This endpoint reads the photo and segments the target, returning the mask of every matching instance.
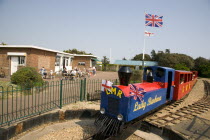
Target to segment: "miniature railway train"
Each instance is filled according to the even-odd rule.
[[[175,70],[171,68],[157,66],[153,66],[144,68],[143,77],[143,83],[129,84],[128,83],[131,76],[132,72],[129,67],[124,66],[119,69],[118,73],[120,81],[120,85],[112,85],[107,80],[104,84],[102,81],[102,89],[101,98],[100,113],[101,113],[95,121],[95,125],[99,127],[98,134],[102,134],[105,136],[110,136],[118,134],[121,130],[121,129],[125,124],[130,122],[153,111],[158,108],[170,102],[179,100],[181,99],[190,92],[197,79],[198,71],[187,71]]]

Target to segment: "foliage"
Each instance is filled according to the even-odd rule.
[[[143,59],[143,54],[139,54],[135,55],[132,59],[133,60],[137,60],[142,61]],[[144,56],[144,61],[151,61],[151,59],[150,55],[146,54]]]
[[[101,60],[103,65],[102,66],[102,70],[105,71],[107,70],[107,64],[111,63],[110,62],[109,59],[105,56],[104,55],[102,60]]]
[[[155,50],[152,50],[151,53],[151,58],[153,61],[157,61],[159,66],[162,66],[169,67],[173,68],[177,70],[187,70],[185,71],[193,70],[198,71],[199,76],[204,77],[210,78],[210,60],[206,59],[202,57],[199,57],[194,60],[192,57],[185,54],[172,53],[171,54],[169,49],[167,49],[166,48],[165,53],[162,51],[158,51],[158,53],[155,52]]]
[[[110,63],[109,58],[108,58],[105,56],[104,55],[102,61],[101,59],[103,65],[104,64],[109,64]]]
[[[186,65],[186,67],[190,68],[188,69],[193,69],[194,65],[194,59],[190,56],[183,54],[176,54],[176,55],[178,59],[179,63],[181,63],[185,65]]]
[[[142,82],[142,77],[143,79],[142,74],[143,76],[143,71],[141,70],[132,70],[132,75],[130,81],[136,82],[137,81]]]
[[[187,67],[186,66],[185,64],[176,64],[174,68],[176,70],[182,70],[189,71],[191,70]]]
[[[202,57],[199,57],[195,59],[194,62],[195,66],[194,64],[194,70],[199,71],[200,71],[200,66],[204,65],[208,65],[209,61],[209,60]]]
[[[93,55],[91,53],[87,53],[84,51],[80,51],[75,48],[74,47],[71,51],[71,49],[62,51],[64,52],[74,54],[78,54],[89,55]]]
[[[0,45],[8,45],[6,43],[2,42]]]
[[[154,49],[153,51],[152,49],[151,54],[151,60],[154,61],[156,60],[156,55],[157,55]]]
[[[170,49],[166,49],[165,52],[166,53],[170,54]]]
[[[210,63],[206,65],[201,65],[200,68],[200,73],[199,74],[201,77],[210,78]]]
[[[158,53],[156,56],[155,61],[157,61],[159,66],[163,66],[167,67],[176,68],[177,64],[182,64],[182,65],[187,67],[189,69],[193,69],[194,65],[194,61],[193,58],[184,54],[170,53]]]
[[[13,73],[12,77],[11,75],[11,82],[14,84],[16,84],[22,87],[27,88],[31,88],[35,86],[40,86],[44,82],[41,76],[36,70],[35,68],[31,67],[26,67],[19,69],[17,72]]]
[[[198,71],[199,76],[208,77],[209,77],[209,70],[210,60],[206,59],[202,57],[199,57],[194,60],[192,57],[185,54],[172,53],[171,54],[170,49],[166,49],[164,53],[164,51],[158,51],[157,54],[155,50],[152,50],[151,53],[151,58],[149,54],[145,54],[145,61],[157,61],[159,66],[169,67],[173,68],[177,70],[184,70],[188,71],[190,70],[194,70]],[[138,54],[134,56],[132,60],[141,60],[142,62],[142,58],[143,54]]]
[[[123,60],[127,60],[124,56],[122,59]]]
[[[105,64],[107,65],[102,64],[102,70],[105,71],[117,71],[118,65],[116,64]]]

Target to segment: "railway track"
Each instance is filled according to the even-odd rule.
[[[144,121],[145,121],[155,126],[160,127],[164,127],[168,125],[174,125],[180,123],[181,121],[194,118],[194,117],[206,112],[210,110],[210,83],[206,81],[202,81],[204,82],[205,93],[203,97],[201,99],[194,103],[178,109],[174,111],[174,108],[178,106],[184,100],[181,100],[170,105],[144,119]]]

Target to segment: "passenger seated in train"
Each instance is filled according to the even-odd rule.
[[[193,81],[195,77],[195,74],[193,74],[192,79]]]
[[[180,84],[183,84],[184,82],[184,78],[182,76],[180,79]]]

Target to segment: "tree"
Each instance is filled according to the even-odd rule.
[[[104,55],[102,61],[101,59],[102,63],[103,64],[109,64],[110,63],[109,59],[105,56]]]
[[[169,53],[170,55],[170,49],[166,49],[165,52],[165,53]]]
[[[143,59],[143,54],[138,54],[131,59],[133,60],[137,60],[142,61],[143,60],[142,57]],[[151,59],[150,55],[146,54],[144,56],[144,61],[151,61]]]
[[[178,59],[178,62],[181,64],[183,64],[190,69],[193,69],[194,65],[194,59],[192,57],[185,54],[175,54]]]
[[[80,54],[89,55],[93,55],[91,53],[87,53],[84,51],[80,51],[75,48],[74,47],[71,51],[71,49],[62,51],[64,52],[74,54]]]
[[[194,66],[194,70],[195,70],[199,71],[201,65],[207,65],[209,62],[209,60],[205,58],[201,57],[199,57],[194,60],[195,65]]]
[[[159,66],[162,66],[174,68],[178,67],[175,65],[180,64],[181,64],[186,67],[190,69],[192,69],[194,66],[194,62],[193,58],[184,54],[168,53],[158,53],[156,57],[156,61],[158,62]]]
[[[208,71],[208,69],[206,69],[207,67],[210,63],[210,61],[208,59],[201,57],[199,57],[195,59],[194,62],[195,64],[193,69],[197,71],[198,71],[198,75],[204,77],[209,74],[207,74],[208,72],[204,72],[207,70]]]
[[[6,43],[2,42],[0,45],[8,45]]]
[[[210,63],[209,63],[205,65],[201,65],[199,69],[200,71],[200,73],[198,73],[201,77],[210,78]]]
[[[156,60],[156,53],[154,49],[151,51],[151,60],[154,61]]]
[[[190,69],[189,68],[184,65],[186,64],[176,64],[174,68],[176,70],[183,70],[190,71]]]
[[[127,60],[124,56],[122,59],[123,60]]]
[[[101,69],[106,70],[107,66],[107,64],[111,63],[110,62],[109,59],[105,56],[104,55],[102,61],[101,59],[103,66],[103,68]]]
[[[159,66],[169,67],[174,68],[175,65],[179,63],[179,62],[176,56],[171,54],[158,53],[157,56],[157,60],[155,61],[157,61]]]

